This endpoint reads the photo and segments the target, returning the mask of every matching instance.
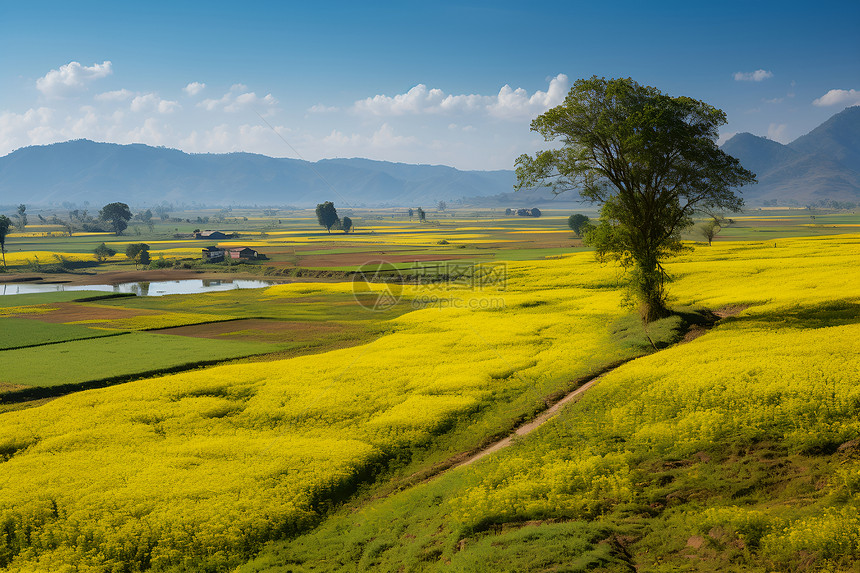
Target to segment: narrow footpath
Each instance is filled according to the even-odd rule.
[[[527,435],[534,431],[558,414],[561,409],[570,404],[577,401],[606,375],[627,363],[642,357],[636,357],[613,364],[589,378],[585,378],[582,384],[553,404],[546,410],[533,419],[519,426],[510,434],[476,451],[465,452],[456,456],[437,466],[432,470],[419,478],[419,482],[431,480],[453,469],[469,465],[510,445],[517,439]],[[735,315],[749,307],[747,306],[735,305],[723,307],[713,312],[713,320],[705,324],[694,324],[689,327],[684,337],[677,343],[669,347],[687,343],[705,334],[722,319]]]

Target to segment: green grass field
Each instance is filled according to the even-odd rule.
[[[0,296],[0,308],[16,306],[42,305],[60,302],[71,302],[86,299],[98,298],[102,300],[107,300],[111,298],[122,298],[109,293],[98,291],[63,291],[57,292],[6,295]]]
[[[3,351],[0,355],[2,382],[15,385],[45,387],[80,384],[84,382],[137,375],[146,372],[155,372],[198,363],[229,359],[277,351],[278,345],[163,335],[148,333],[131,333],[126,335],[97,339],[79,340],[43,346]]]
[[[0,331],[0,350],[47,344],[68,341],[108,336],[116,334],[108,331],[99,330],[77,325],[53,324],[31,319],[24,319],[9,317],[4,317],[2,323],[3,327]]]

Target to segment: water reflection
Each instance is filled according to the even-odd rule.
[[[146,281],[123,283],[115,285],[99,285],[73,286],[61,284],[36,284],[16,283],[0,284],[0,296],[5,295],[74,291],[93,291],[123,293],[130,293],[142,296],[159,296],[177,294],[192,294],[240,289],[262,288],[277,284],[275,281],[256,280],[187,279],[171,281]]]

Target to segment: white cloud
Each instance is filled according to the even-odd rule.
[[[336,112],[340,110],[340,108],[336,106],[326,106],[322,104],[317,104],[311,107],[306,110],[310,113],[329,113]]]
[[[814,100],[813,105],[820,107],[838,105],[845,105],[847,106],[860,105],[860,91],[852,89],[848,90],[838,89],[832,89],[821,97]]]
[[[781,124],[771,123],[768,128],[767,137],[772,140],[782,143],[787,143],[785,137],[785,133],[787,129],[787,124]]]
[[[561,103],[566,95],[568,87],[568,78],[562,73],[549,81],[549,87],[546,92],[537,91],[530,96],[523,88],[513,89],[508,85],[503,86],[495,97],[476,94],[445,94],[443,90],[436,88],[430,89],[424,84],[418,84],[405,93],[392,96],[381,94],[366,98],[355,102],[353,109],[359,113],[380,116],[394,116],[424,114],[450,114],[476,112],[484,112],[496,117],[507,119],[533,116]]]
[[[6,153],[20,147],[31,145],[51,143],[63,138],[52,125],[57,112],[51,108],[41,107],[36,109],[32,108],[23,113],[4,112],[0,114],[0,153]]]
[[[208,111],[216,111],[220,110],[228,112],[237,112],[250,107],[265,107],[270,109],[275,106],[278,102],[271,93],[263,97],[258,97],[255,92],[248,92],[248,87],[242,84],[234,84],[231,88],[225,95],[218,99],[208,98],[199,103],[198,106]]]
[[[371,136],[363,136],[355,133],[348,135],[336,130],[334,130],[322,140],[323,144],[340,148],[343,150],[357,150],[370,148],[381,149],[401,148],[414,145],[418,143],[418,138],[411,136],[405,136],[397,135],[388,123],[383,123]]]
[[[128,99],[134,95],[134,93],[126,89],[116,90],[97,94],[94,98],[94,100],[107,102],[112,101],[123,101]]]
[[[450,123],[447,128],[452,131],[456,131],[459,130],[465,132],[472,132],[476,130],[475,126],[469,125],[461,126],[455,123]]]
[[[191,82],[184,87],[183,91],[190,96],[195,96],[201,92],[206,87],[206,83],[196,82]]]
[[[525,116],[530,117],[562,103],[568,91],[568,79],[566,75],[560,74],[551,80],[547,92],[537,91],[529,97],[526,91],[521,88],[513,91],[507,84],[499,91],[498,102],[491,106],[491,113],[498,117],[518,117]]]
[[[176,101],[165,100],[160,98],[155,93],[149,93],[137,96],[133,99],[130,105],[131,111],[136,112],[158,111],[158,113],[170,113],[181,107]]]
[[[185,137],[178,141],[179,148],[191,152],[208,152],[219,153],[241,151],[277,156],[284,146],[278,135],[285,136],[289,134],[290,130],[283,126],[273,126],[275,133],[267,126],[243,124],[238,126],[223,123],[214,126],[210,129],[200,132],[193,130]]]
[[[82,66],[79,62],[73,61],[55,70],[51,70],[43,77],[39,78],[36,82],[37,89],[47,96],[59,98],[77,93],[85,90],[87,84],[97,79],[103,78],[112,73],[112,63],[108,61],[90,66]]]
[[[439,107],[444,97],[442,90],[436,89],[428,90],[425,84],[418,84],[404,94],[399,94],[392,97],[381,94],[355,102],[355,109],[360,112],[366,112],[376,115],[401,115],[409,113],[415,113],[439,111]]]
[[[130,143],[135,142],[145,143],[152,146],[166,145],[169,141],[169,137],[166,126],[159,123],[156,118],[151,117],[144,120],[143,124],[136,127],[127,132],[122,139],[126,142]]]
[[[773,72],[759,69],[753,72],[736,72],[734,75],[734,81],[750,81],[759,82],[773,77]]]

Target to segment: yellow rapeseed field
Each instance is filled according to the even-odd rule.
[[[582,253],[553,260],[509,263],[506,288],[403,287],[401,295],[422,302],[418,310],[386,322],[386,335],[366,345],[280,361],[215,367],[66,396],[39,407],[0,415],[0,454],[6,457],[0,476],[0,563],[15,571],[142,569],[223,569],[237,564],[267,541],[312,525],[326,501],[338,498],[376,464],[429,441],[452,424],[521,395],[540,397],[566,387],[567,381],[639,352],[614,343],[608,326],[623,315],[618,270]],[[575,516],[599,514],[604,499],[623,501],[631,496],[630,456],[636,451],[672,448],[688,453],[725,435],[767,433],[803,445],[823,434],[845,436],[860,429],[848,413],[857,399],[856,324],[826,324],[828,312],[859,303],[860,238],[842,236],[757,243],[720,243],[685,254],[667,265],[676,302],[709,306],[753,305],[702,339],[636,361],[617,370],[586,395],[571,435],[593,431],[626,436],[632,448],[607,455],[586,447],[538,452],[512,448],[468,471],[483,471],[480,481],[453,503],[455,518],[467,524],[493,514],[512,517],[553,511]],[[857,515],[836,514],[811,522],[789,523],[772,538],[802,548],[802,531],[855,524]],[[272,300],[345,292],[351,284],[282,284],[265,291]],[[819,319],[821,329],[799,328]]]

